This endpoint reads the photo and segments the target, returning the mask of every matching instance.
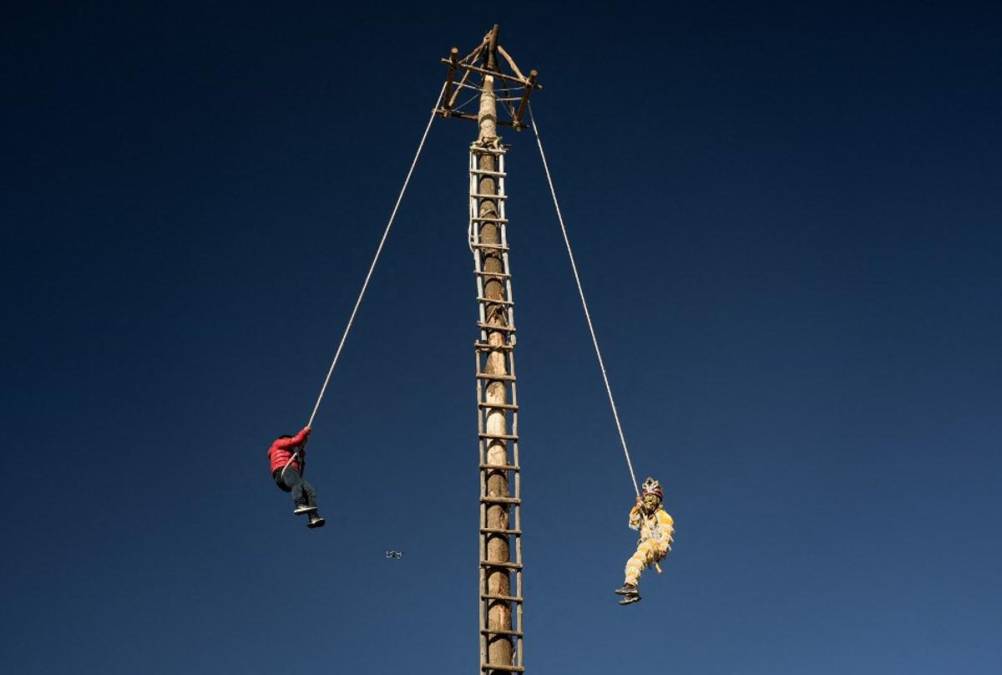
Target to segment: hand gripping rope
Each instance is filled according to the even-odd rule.
[[[528,106],[529,116],[535,136],[558,219],[561,229],[586,320],[591,336],[598,363],[605,386],[613,415],[620,439],[630,476],[638,498],[640,493],[622,426],[620,420],[593,324],[591,318],[565,224],[561,213],[554,186],[539,133],[530,102]]]
[[[446,84],[444,83],[420,140],[413,160],[408,171],[379,243],[344,331],[306,426],[312,427],[316,415],[331,379],[354,321],[383,248],[391,229],[410,180],[423,148],[433,121],[445,90]]]

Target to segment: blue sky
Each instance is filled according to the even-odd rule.
[[[624,523],[632,492],[531,135],[507,132],[525,502],[526,660],[530,672],[827,673],[997,673],[1002,665],[998,475],[1002,401],[1002,240],[999,7],[990,3],[929,3],[896,8],[846,4],[528,5],[338,9],[322,4],[95,4],[68,8],[46,3],[8,11],[3,30],[3,314],[4,555],[0,560],[0,663],[17,674],[400,672],[476,672],[477,465],[471,344],[476,335],[474,289],[465,237],[466,155],[472,124],[437,120],[314,430],[310,468],[329,526],[308,532],[270,481],[264,452],[272,438],[304,424],[444,74],[438,61],[453,45],[469,50],[495,21],[507,49],[545,84],[534,105],[638,472],[660,477],[679,533],[663,575],[645,574],[643,603],[623,609],[612,594],[635,539]]]

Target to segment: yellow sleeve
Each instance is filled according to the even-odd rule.
[[[629,515],[628,524],[630,528],[634,530],[638,530],[641,522],[640,512],[639,507],[635,506],[630,510]]]
[[[659,525],[667,529],[669,534],[669,538],[673,538],[674,528],[674,520],[667,512],[660,508],[657,512],[657,517]]]

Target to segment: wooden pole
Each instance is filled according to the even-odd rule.
[[[445,111],[443,115],[447,113],[451,105],[450,103],[453,97],[454,80],[456,72],[458,48],[454,47],[450,51],[450,65],[447,77],[447,84],[443,95],[441,108]]]
[[[506,533],[487,534],[486,552],[488,593],[497,596],[510,596],[510,574],[504,567],[490,567],[490,563],[506,563],[510,561],[510,542]],[[484,75],[478,111],[478,144],[491,149],[499,143],[497,132],[497,109],[493,75]],[[482,249],[483,271],[497,273],[505,272],[502,260],[500,229],[497,222],[479,221],[479,241],[483,244],[498,246],[498,250]],[[506,321],[506,287],[501,278],[487,277],[484,287],[484,297],[500,302],[487,305],[486,323],[504,325]],[[508,376],[504,349],[505,332],[488,330],[488,344],[493,348],[486,357],[485,374]],[[511,603],[497,599],[488,605],[488,628],[492,631],[510,631],[512,627]],[[511,639],[494,633],[488,644],[488,663],[509,666],[514,665]],[[510,496],[507,473],[500,470],[487,473],[487,496],[505,498]],[[508,434],[505,408],[488,408],[486,433],[494,437]],[[493,503],[487,506],[487,527],[503,531],[509,528],[508,508],[505,504]],[[493,438],[487,447],[487,465],[508,465],[507,441]],[[485,401],[489,405],[507,405],[507,387],[502,379],[487,384]],[[486,60],[488,69],[496,68],[496,51],[498,28],[495,24],[488,38]],[[498,195],[496,176],[481,174],[477,188],[481,195]],[[481,218],[500,218],[497,201],[486,198],[480,200],[479,214]],[[479,156],[478,169],[491,172],[498,171],[497,155],[484,153]]]
[[[522,123],[523,116],[528,102],[529,97],[535,85],[538,72],[534,69],[530,71],[530,76],[527,82],[526,87],[513,121],[513,127],[520,131],[524,126]]]

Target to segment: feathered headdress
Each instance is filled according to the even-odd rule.
[[[662,501],[664,497],[664,492],[658,481],[651,477],[647,477],[642,485],[642,495],[646,496],[646,495],[651,494],[655,495]]]

